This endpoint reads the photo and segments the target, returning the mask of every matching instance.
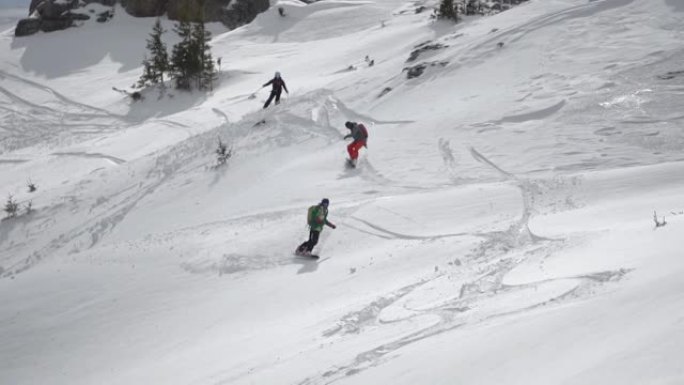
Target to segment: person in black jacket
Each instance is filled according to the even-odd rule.
[[[279,103],[281,94],[283,89],[289,94],[289,92],[284,81],[281,77],[280,72],[275,72],[274,78],[268,82],[263,85],[263,87],[270,85],[272,85],[272,89],[270,95],[268,99],[265,103],[263,109],[267,108],[275,97],[275,104],[278,105]]]

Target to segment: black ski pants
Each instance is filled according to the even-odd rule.
[[[265,103],[263,109],[267,108],[270,104],[275,97],[275,105],[279,104],[280,98],[282,91],[283,90],[272,90],[269,97]]]
[[[311,252],[315,246],[318,242],[320,233],[320,231],[311,230],[309,235],[309,239],[303,243],[298,247],[298,250],[303,251]]]

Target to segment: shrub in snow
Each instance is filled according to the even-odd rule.
[[[232,155],[232,149],[228,149],[226,144],[221,141],[221,138],[218,138],[218,146],[215,152],[217,156],[217,166],[220,166],[226,163],[226,162]]]
[[[35,192],[37,189],[37,185],[34,183],[29,179],[27,183],[28,191],[30,193]]]
[[[655,228],[662,227],[666,225],[668,223],[665,221],[665,217],[663,217],[662,221],[659,221],[655,210],[654,213],[654,217],[653,217],[655,224]]]
[[[19,206],[16,200],[14,200],[13,196],[9,195],[7,201],[5,205],[4,210],[7,215],[8,219],[9,218],[15,217],[19,208]]]

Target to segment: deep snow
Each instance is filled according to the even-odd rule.
[[[679,0],[536,0],[491,17],[472,17],[457,25],[429,19],[429,12],[415,13],[415,8],[433,2],[369,1],[280,2],[288,16],[281,18],[275,7],[233,32],[212,24],[214,57],[222,57],[220,84],[209,94],[145,91],[146,100],[134,104],[110,88],[126,88],[136,81],[153,19],[133,19],[120,9],[111,23],[86,22],[80,28],[14,39],[10,12],[0,10],[0,186],[34,211],[0,223],[0,384],[456,384],[684,384],[680,353],[684,345],[684,264],[677,240],[684,226],[683,181],[684,9]],[[294,257],[291,251],[306,238],[305,209],[325,196],[331,200],[329,219],[339,227],[322,232],[318,262]],[[356,171],[344,168],[346,119],[366,122],[371,136]],[[276,70],[282,72],[290,92],[279,106],[260,110],[269,90],[259,88]],[[230,144],[235,154],[224,167],[214,168],[217,137]],[[417,46],[427,41],[446,47],[422,52],[414,62],[406,62]],[[405,67],[428,62],[424,75],[408,81]],[[668,224],[655,228],[654,211]],[[28,179],[39,186],[35,193],[26,192]]]

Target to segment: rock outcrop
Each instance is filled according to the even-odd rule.
[[[233,29],[250,22],[260,13],[266,11],[270,5],[269,0],[206,0],[202,1],[192,0],[125,0],[125,8],[127,13],[137,17],[148,17],[166,15],[172,20],[179,20],[183,18],[193,21],[199,21],[203,18],[209,22],[221,22],[228,28]]]
[[[25,36],[41,31],[46,32],[68,28],[74,25],[74,21],[89,18],[86,14],[77,12],[78,8],[85,4],[98,3],[107,6],[112,6],[119,2],[128,14],[137,17],[152,17],[166,15],[172,20],[188,19],[195,22],[203,19],[209,22],[219,22],[232,29],[251,22],[258,14],[267,10],[270,5],[269,0],[31,0],[29,11],[29,18],[20,20],[15,30],[15,36]],[[98,21],[106,21],[110,17],[98,17]]]
[[[15,30],[15,36],[25,36],[33,34],[39,31],[48,32],[65,29],[73,26],[75,20],[88,20],[90,16],[72,11],[77,9],[80,4],[79,0],[71,0],[67,1],[61,0],[32,0],[29,7],[29,18],[23,19],[19,21]],[[113,0],[103,0],[107,2]]]

